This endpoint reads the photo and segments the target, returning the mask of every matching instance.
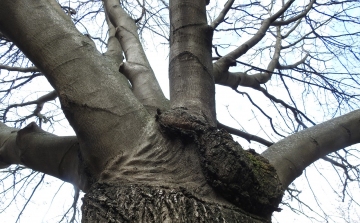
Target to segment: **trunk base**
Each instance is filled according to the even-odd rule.
[[[82,222],[114,222],[118,223],[123,222],[142,222],[146,223],[155,222],[233,222],[250,223],[270,222],[270,219],[266,219],[252,215],[233,206],[227,206],[214,203],[206,202],[197,197],[183,188],[171,188],[159,186],[150,186],[141,184],[137,184],[95,183],[83,199],[82,214]]]

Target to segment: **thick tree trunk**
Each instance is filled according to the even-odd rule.
[[[269,165],[267,161],[252,151],[244,151],[240,145],[233,141],[229,134],[212,127],[209,123],[204,123],[194,115],[189,114],[187,109],[175,109],[157,115],[156,122],[150,122],[140,144],[131,155],[124,155],[120,154],[110,161],[97,183],[93,184],[83,200],[83,222],[270,222],[272,212],[276,210],[281,200],[283,191],[279,180],[274,169]]]
[[[0,9],[0,31],[8,36],[43,73],[55,89],[66,117],[76,133],[76,137],[58,137],[47,133],[32,124],[21,130],[10,128],[0,122],[0,168],[13,164],[21,164],[33,169],[49,174],[74,184],[87,193],[83,201],[83,222],[270,222],[272,213],[277,210],[285,187],[297,177],[306,166],[323,156],[344,146],[359,142],[359,111],[344,116],[294,135],[275,144],[260,156],[251,150],[245,151],[224,131],[216,128],[214,72],[211,57],[212,28],[207,25],[205,5],[209,1],[185,0],[174,0],[169,3],[171,24],[169,68],[171,102],[169,106],[157,83],[140,44],[135,24],[116,1],[104,1],[108,15],[126,58],[120,69],[125,75],[118,72],[118,63],[99,53],[88,38],[80,33],[54,0],[8,0],[2,2]],[[215,64],[215,72],[222,72],[221,66],[228,68],[232,62],[247,50],[247,43],[223,58],[224,64]],[[294,1],[289,1],[279,12],[264,21],[262,27],[269,26]],[[260,35],[250,41],[254,43],[264,36]],[[132,88],[127,87],[130,80]]]
[[[197,195],[185,188],[176,186],[171,187],[163,186],[151,186],[143,184],[121,184],[117,183],[107,184],[95,184],[87,194],[83,200],[82,212],[83,210],[82,223],[105,222],[142,222],[146,223],[159,222],[230,222],[253,223],[268,222],[271,220],[252,215],[232,205],[218,204],[220,203],[206,201]]]
[[[138,136],[139,145],[126,152],[121,151],[109,161],[96,182],[86,181],[88,172],[83,167],[88,165],[79,153],[78,145],[75,138],[71,138],[68,144],[64,139],[60,142],[59,137],[46,133],[33,123],[20,131],[0,124],[0,164],[7,164],[18,163],[71,182],[78,186],[87,193],[84,200],[83,211],[83,222],[265,222],[269,222],[273,211],[277,210],[278,205],[281,200],[283,191],[275,170],[267,161],[253,151],[245,151],[224,131],[216,129],[184,108],[167,111],[150,120],[143,134]],[[56,143],[58,153],[54,153],[49,149],[55,146],[48,142]],[[33,160],[43,161],[41,166]],[[68,172],[58,173],[59,168]],[[32,143],[24,144],[22,140],[26,140]],[[50,153],[56,155],[51,158]],[[71,162],[66,165],[65,161]]]

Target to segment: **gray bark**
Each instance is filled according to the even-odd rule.
[[[330,153],[346,147],[360,142],[360,109],[330,120],[294,134],[276,143],[267,149],[262,155],[269,160],[271,164],[275,167],[282,183],[285,188],[300,175],[301,175],[303,170],[312,163]]]
[[[38,171],[51,175],[62,180],[74,184],[85,192],[89,187],[89,181],[88,176],[85,171],[84,165],[79,156],[79,144],[76,137],[60,137],[46,132],[41,129],[34,123],[29,124],[28,126],[20,130],[15,128],[11,128],[0,122],[0,168],[5,168],[12,164],[20,164],[32,169]]]
[[[2,1],[2,6],[0,10],[0,23],[1,31],[11,38],[28,57],[44,74],[57,92],[64,112],[71,125],[76,133],[80,146],[80,150],[83,158],[88,164],[88,169],[95,177],[99,175],[110,158],[117,154],[121,150],[128,150],[138,143],[131,136],[140,133],[146,124],[146,120],[149,114],[141,103],[136,99],[127,85],[127,79],[102,55],[96,49],[92,44],[90,39],[77,31],[72,22],[55,1],[40,0],[42,1]],[[19,15],[17,19],[13,19],[15,15]]]
[[[3,168],[11,164],[20,164],[72,183],[86,192],[83,209],[84,222],[181,222],[185,221],[194,222],[270,222],[272,212],[276,211],[284,190],[308,165],[329,153],[359,142],[359,110],[295,134],[273,145],[260,156],[253,151],[245,151],[225,132],[216,128],[214,79],[221,82],[231,63],[264,37],[265,32],[294,1],[289,1],[276,14],[265,20],[257,35],[213,65],[211,59],[212,27],[207,24],[205,7],[208,1],[202,0],[170,0],[171,43],[169,72],[171,96],[169,109],[141,47],[134,22],[115,1],[104,1],[109,19],[112,41],[115,35],[120,45],[109,40],[109,51],[102,56],[87,37],[78,32],[69,18],[54,0],[2,0],[0,10],[0,32],[15,43],[46,77],[52,85],[60,99],[62,109],[76,133],[75,137],[59,137],[45,132],[32,123],[20,131],[0,123],[0,167]],[[249,77],[249,85],[263,83],[271,79],[271,72],[259,74],[260,80]],[[128,63],[119,68],[123,50]],[[270,72],[275,69],[275,62],[269,65]],[[133,85],[129,89],[128,80]],[[156,116],[153,108],[158,108]]]
[[[142,222],[146,223],[169,222],[179,223],[186,222],[210,222],[255,223],[268,222],[268,220],[247,213],[233,206],[210,202],[205,201],[200,197],[188,191],[184,188],[175,189],[164,186],[155,187],[135,184],[131,185],[113,184],[95,184],[92,190],[87,194],[83,200],[84,204],[82,208],[83,218],[82,222],[114,222],[118,223],[125,222]]]
[[[171,26],[170,35],[170,49],[169,70],[170,92],[170,100],[171,108],[185,107],[195,112],[209,120],[213,126],[216,126],[215,99],[215,89],[211,59],[211,47],[213,30],[207,23],[205,5],[206,1],[178,0],[174,0],[170,2],[170,22]]]

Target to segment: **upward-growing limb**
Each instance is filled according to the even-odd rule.
[[[80,150],[84,160],[88,165],[89,172],[96,177],[100,174],[109,159],[113,157],[121,150],[128,151],[136,144],[136,140],[129,140],[132,134],[139,134],[145,125],[149,114],[127,86],[127,79],[116,70],[108,60],[94,48],[90,42],[89,38],[79,33],[69,18],[55,1],[40,0],[22,2],[24,1],[3,1],[0,10],[0,31],[10,38],[44,74],[57,92],[64,112],[71,125],[75,129],[80,146]],[[25,17],[21,15],[29,15]]]
[[[211,49],[213,29],[207,24],[206,13],[206,0],[195,1],[189,0],[172,0],[170,3],[170,55],[169,72],[171,108],[185,107],[196,113],[206,117],[211,125],[216,126],[215,99],[215,86],[212,72]]]
[[[120,65],[120,71],[128,78],[132,85],[133,92],[140,102],[151,110],[156,112],[156,109],[165,109],[168,103],[157,81],[154,73],[146,56],[139,38],[138,29],[134,20],[120,7],[119,1],[113,0],[104,0],[104,7],[111,22],[116,29],[115,34],[120,43],[125,55],[126,61]]]

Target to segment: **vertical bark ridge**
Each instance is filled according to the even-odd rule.
[[[172,0],[170,3],[170,21],[171,25],[170,40],[170,56],[169,73],[171,108],[185,107],[190,110],[206,117],[211,124],[215,126],[216,113],[215,112],[215,86],[212,72],[211,51],[212,36],[213,32],[210,26],[208,26],[206,16],[206,0],[200,0],[196,1],[190,0]]]
[[[232,206],[215,204],[201,200],[184,188],[178,187],[171,188],[167,187],[132,184],[100,183],[93,184],[91,191],[84,196],[82,209],[83,213],[82,222],[115,222],[119,223],[124,222],[154,223],[163,222],[172,222],[176,223],[187,222],[208,222],[261,223],[270,222],[269,219],[257,217]]]

